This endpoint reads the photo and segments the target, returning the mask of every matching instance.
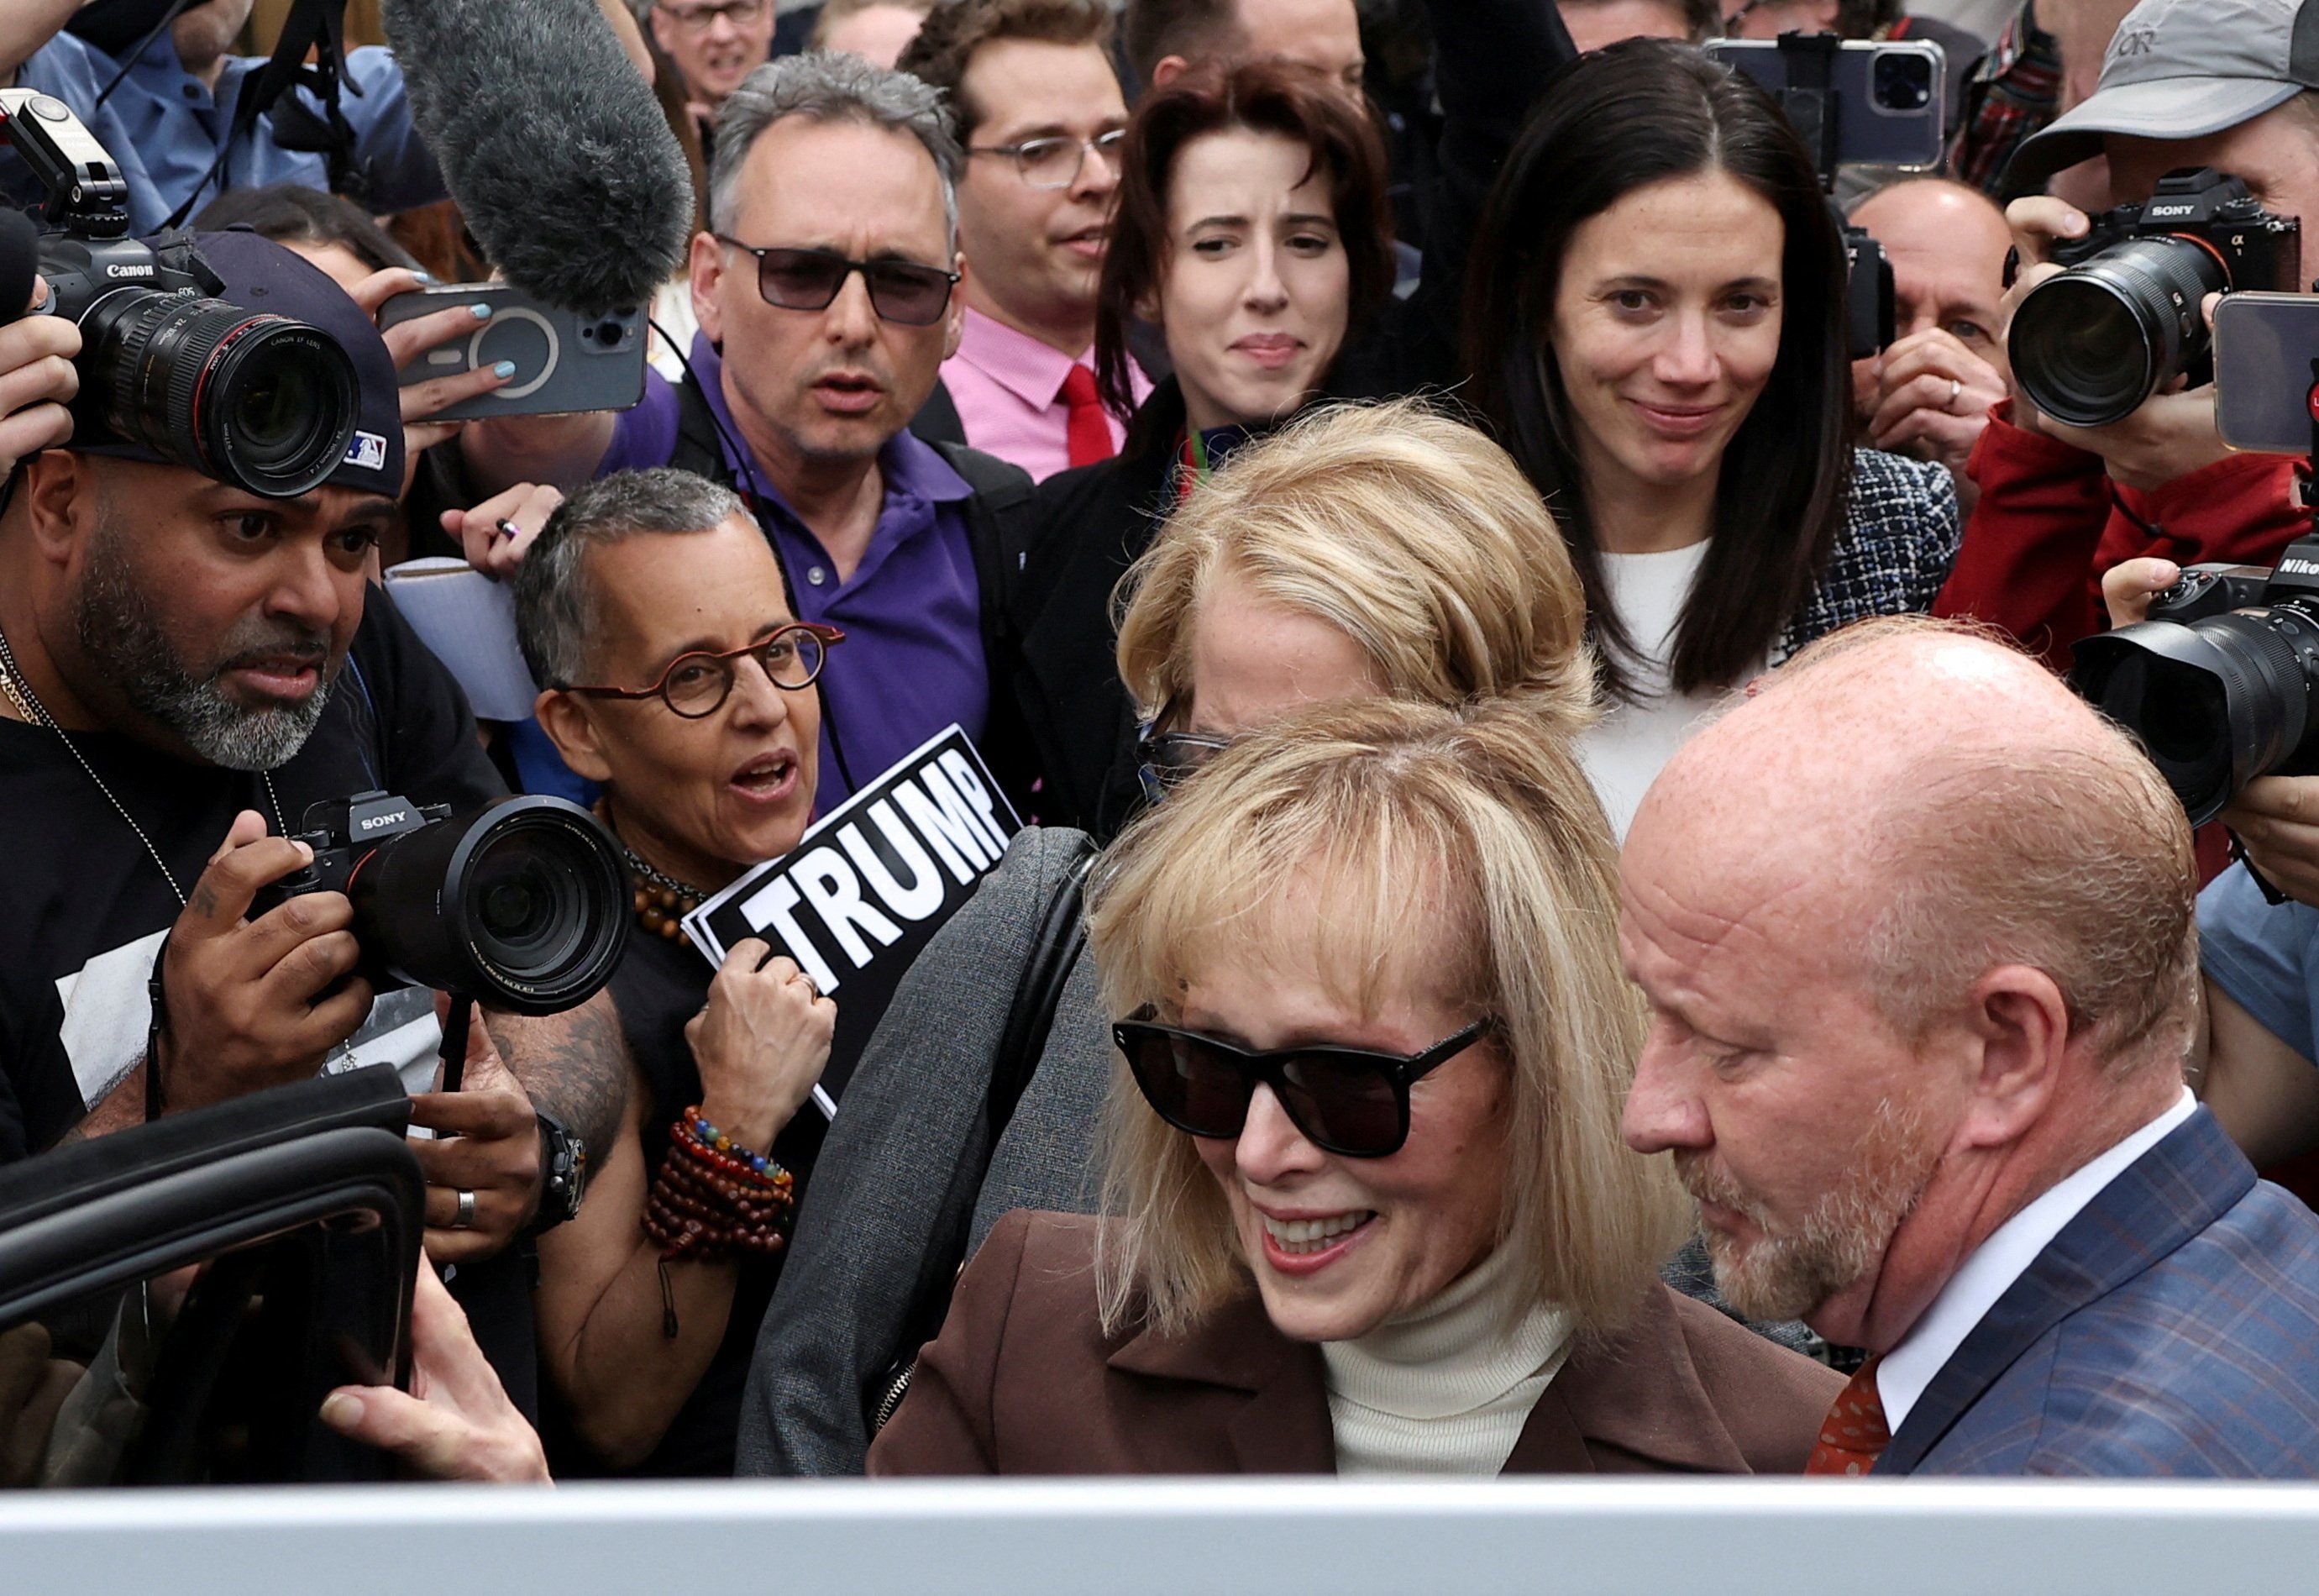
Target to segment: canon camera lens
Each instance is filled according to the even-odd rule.
[[[2041,412],[2070,426],[2098,427],[2121,421],[2205,353],[2208,337],[2200,307],[2206,295],[2231,286],[2222,264],[2209,248],[2177,237],[2132,239],[2040,284],[2023,298],[2014,317],[2007,344],[2018,391]]]
[[[90,313],[84,329],[89,352],[82,369],[102,374],[98,399],[105,423],[121,436],[187,468],[262,496],[285,499],[321,485],[345,456],[356,428],[359,392],[353,361],[337,341],[316,327],[193,293],[131,290],[109,295]]]
[[[411,984],[471,994],[488,1006],[526,1014],[560,1013],[589,999],[608,981],[623,949],[632,897],[621,862],[603,828],[587,812],[558,798],[527,797],[502,799],[477,812],[435,822],[384,842],[348,884],[364,953]]]

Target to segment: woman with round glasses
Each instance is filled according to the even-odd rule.
[[[519,638],[541,691],[537,716],[566,763],[603,790],[598,812],[626,855],[636,896],[626,950],[610,985],[635,1067],[623,1136],[596,1155],[579,1216],[542,1236],[537,1313],[547,1384],[544,1426],[560,1474],[729,1474],[747,1357],[782,1263],[790,1218],[818,1146],[819,1113],[804,1105],[826,1060],[835,1009],[796,965],[751,940],[715,969],[685,941],[682,915],[752,865],[795,848],[813,814],[820,710],[817,682],[840,632],[794,619],[771,549],[735,494],[686,473],[620,473],[578,489],[552,515],[513,577]]]
[[[1655,1270],[1688,1228],[1671,1167],[1627,1150],[1619,1121],[1645,1017],[1618,961],[1615,852],[1602,810],[1566,744],[1516,700],[1462,711],[1375,699],[1315,710],[1245,739],[1129,828],[1093,882],[1088,930],[1117,1050],[1106,1118],[1105,1218],[1019,1213],[999,1222],[959,1283],[949,1317],[869,1457],[871,1474],[1800,1472],[1840,1378],[1658,1284]]]

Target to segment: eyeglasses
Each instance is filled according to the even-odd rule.
[[[564,690],[586,696],[636,700],[658,697],[676,716],[698,719],[713,714],[724,704],[734,688],[738,660],[753,657],[775,687],[790,691],[801,690],[815,683],[826,661],[827,649],[844,641],[844,634],[836,627],[800,622],[783,627],[764,640],[724,653],[691,652],[677,656],[653,686],[638,690],[602,686],[570,686]]]
[[[1060,135],[1037,138],[1006,146],[970,147],[968,154],[1012,156],[1023,182],[1033,189],[1061,190],[1077,183],[1089,152],[1098,156],[1115,169],[1127,131],[1121,129],[1107,131],[1088,141]]]
[[[1233,744],[1234,738],[1215,735],[1160,729],[1173,715],[1172,703],[1140,729],[1136,737],[1137,773],[1147,803],[1160,804],[1173,789],[1190,778]]]
[[[812,311],[822,311],[832,303],[851,275],[859,272],[867,284],[873,307],[880,319],[901,325],[927,326],[941,320],[960,273],[904,260],[855,261],[835,253],[818,249],[752,247],[719,233],[718,241],[757,257],[759,292],[766,302],[778,308]]]
[[[1295,1127],[1317,1148],[1349,1158],[1382,1158],[1403,1146],[1409,1129],[1412,1084],[1476,1042],[1494,1023],[1485,1017],[1413,1057],[1329,1044],[1257,1052],[1207,1035],[1152,1023],[1148,1007],[1113,1026],[1114,1038],[1148,1105],[1169,1124],[1196,1137],[1227,1140],[1241,1134],[1256,1085],[1268,1086]]]
[[[685,5],[658,5],[654,7],[688,34],[706,34],[721,17],[737,28],[745,28],[762,21],[769,7],[770,0],[724,0],[720,3]]]

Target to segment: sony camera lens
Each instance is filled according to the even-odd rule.
[[[280,498],[305,493],[323,482],[344,457],[356,427],[359,389],[352,360],[336,340],[315,327],[185,292],[143,291],[112,294],[92,311],[84,328],[90,352],[83,369],[105,374],[109,385],[98,395],[105,422],[124,439],[142,445],[176,464],[259,495]]]
[[[471,994],[489,1006],[519,1013],[552,1014],[575,1006],[601,989],[619,960],[631,910],[631,892],[614,845],[592,816],[561,799],[528,796],[501,800],[477,812],[434,822],[383,842],[349,886],[364,953],[407,983]]]
[[[1872,93],[1876,107],[1890,112],[1914,112],[1923,109],[1933,99],[1933,67],[1929,58],[1912,51],[1879,55],[1872,68]]]
[[[2232,286],[2221,262],[2210,249],[2182,238],[2144,237],[2125,241],[2031,289],[2016,311],[2007,345],[2019,392],[2041,412],[2068,425],[2096,428],[2122,420],[2203,355],[2208,341],[2200,305],[2206,295]]]

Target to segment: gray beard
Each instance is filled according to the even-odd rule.
[[[85,660],[121,690],[134,709],[169,730],[206,762],[234,771],[267,771],[292,758],[310,737],[325,708],[331,683],[326,679],[302,704],[254,708],[233,701],[221,681],[232,662],[256,654],[328,646],[326,639],[256,619],[225,640],[219,653],[223,663],[202,678],[189,671],[164,635],[149,600],[136,587],[120,551],[114,529],[102,530],[75,611],[76,639]]]

